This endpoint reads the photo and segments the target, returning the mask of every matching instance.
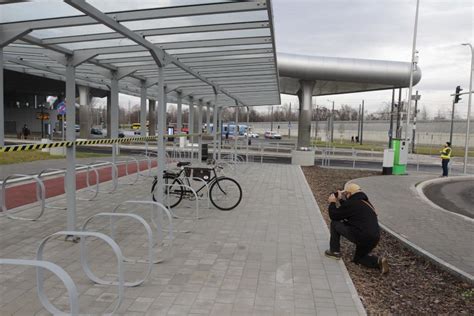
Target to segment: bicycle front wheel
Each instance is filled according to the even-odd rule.
[[[242,199],[242,190],[238,182],[231,178],[224,177],[220,177],[211,185],[210,192],[210,199],[212,204],[217,208],[225,211],[230,210],[238,206]]]
[[[168,207],[173,208],[179,204],[183,198],[184,192],[181,180],[172,176],[164,175],[164,183],[165,185],[163,189],[164,193],[163,194],[163,202],[164,206]],[[155,179],[152,186],[152,194],[153,201],[157,201],[154,194],[157,183]]]

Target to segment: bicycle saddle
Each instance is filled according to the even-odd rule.
[[[178,162],[177,165],[177,167],[179,167],[191,165],[191,162]]]

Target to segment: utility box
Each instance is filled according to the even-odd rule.
[[[383,167],[382,174],[385,175],[392,175],[393,171],[394,161],[394,150],[392,149],[386,149],[384,150],[383,161]]]
[[[406,174],[406,170],[408,159],[408,141],[407,141],[403,139],[393,139],[392,142],[394,153],[394,157],[393,174],[397,175],[401,175]]]

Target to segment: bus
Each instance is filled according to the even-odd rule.
[[[228,123],[222,123],[222,133],[221,133],[224,138],[228,133],[229,137],[230,137],[234,138],[237,134],[239,136],[243,136],[247,133],[248,127],[248,126],[243,124],[239,124],[236,126],[234,122],[230,122]]]

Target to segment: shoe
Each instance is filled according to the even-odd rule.
[[[338,260],[342,259],[341,258],[341,253],[339,252],[332,252],[331,250],[327,250],[326,249],[325,254],[326,257]]]
[[[381,272],[381,274],[385,274],[389,272],[389,267],[388,260],[384,257],[383,257],[378,260],[378,262],[379,268]]]

